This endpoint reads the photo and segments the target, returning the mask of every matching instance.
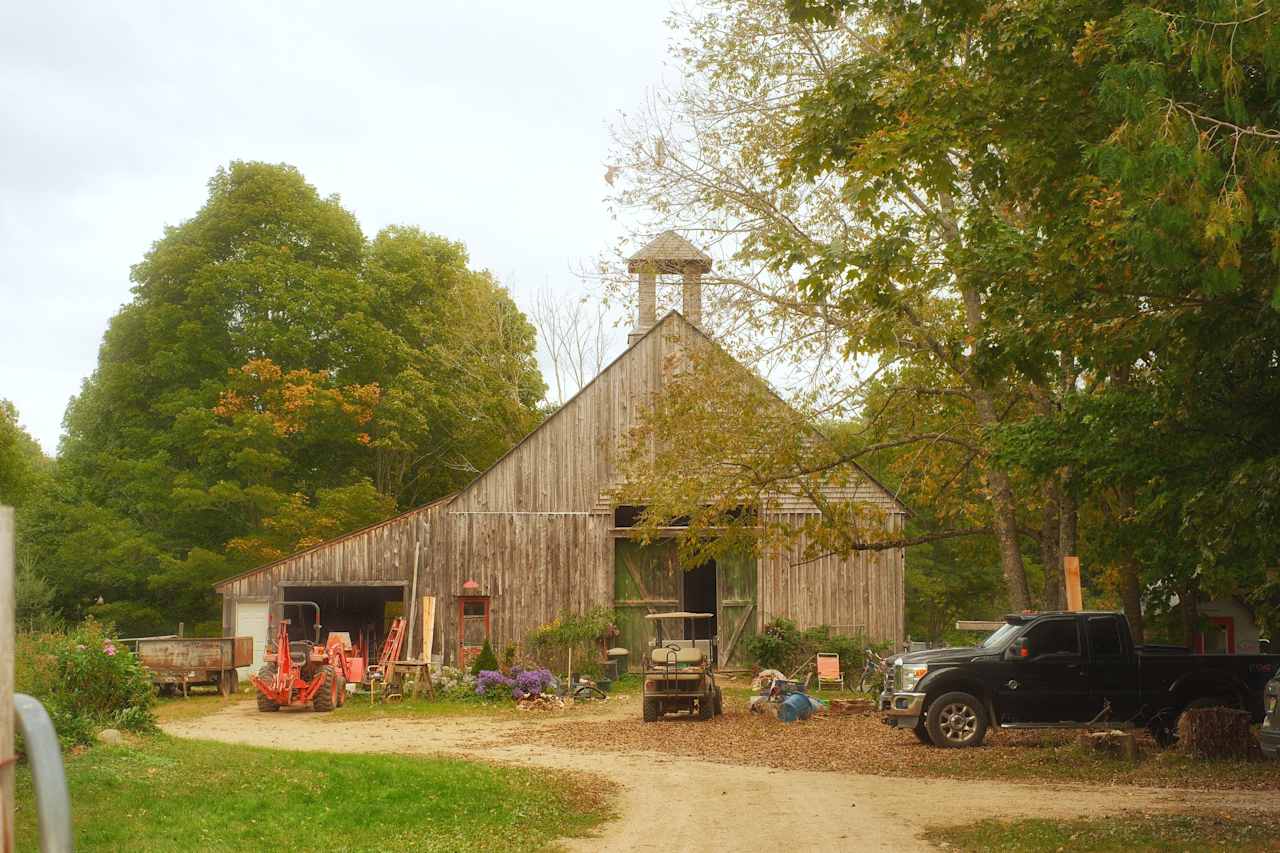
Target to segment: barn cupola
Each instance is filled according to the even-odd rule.
[[[673,231],[669,230],[660,234],[628,260],[628,273],[638,274],[639,287],[638,312],[635,330],[628,337],[628,345],[633,344],[656,324],[656,293],[657,277],[661,275],[682,275],[683,291],[682,315],[695,326],[701,324],[701,275],[711,270],[711,258]]]

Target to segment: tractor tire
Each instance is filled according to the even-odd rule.
[[[260,691],[257,694],[257,704],[260,712],[273,712],[279,710],[280,705],[269,698]],[[259,678],[263,681],[270,681],[274,679],[276,675],[276,666],[269,664],[262,666],[259,672]]]
[[[645,723],[655,722],[659,719],[660,713],[658,700],[654,699],[645,699],[643,703],[643,719]]]
[[[334,667],[330,665],[326,665],[320,668],[318,675],[321,679],[321,685],[314,698],[313,705],[315,712],[328,712],[334,710],[337,704],[337,695],[336,691],[338,680]]]
[[[346,685],[347,683],[345,678],[340,672],[337,676],[337,707],[341,708],[345,704],[346,698]]]
[[[944,694],[931,702],[926,717],[926,727],[932,743],[936,746],[946,748],[978,747],[983,742],[988,728],[988,722],[985,710],[981,702],[970,694],[958,691]]]

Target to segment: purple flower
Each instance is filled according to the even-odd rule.
[[[513,698],[520,699],[537,697],[549,687],[553,680],[552,674],[545,668],[533,670],[513,670],[514,677]]]
[[[478,673],[476,681],[476,693],[480,695],[490,695],[491,690],[495,692],[502,688],[511,689],[516,682],[499,671],[483,670]]]

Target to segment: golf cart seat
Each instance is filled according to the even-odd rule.
[[[673,663],[680,665],[699,665],[703,663],[704,658],[702,650],[696,647],[675,649],[671,649],[664,647],[658,647],[651,650],[651,662],[657,666],[667,666]]]

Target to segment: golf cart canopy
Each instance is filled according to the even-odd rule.
[[[708,613],[680,612],[646,613],[645,618],[651,620],[680,619],[705,619],[714,618],[714,614]]]

